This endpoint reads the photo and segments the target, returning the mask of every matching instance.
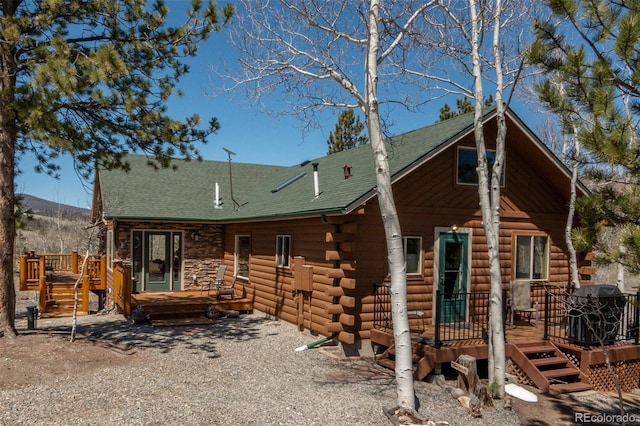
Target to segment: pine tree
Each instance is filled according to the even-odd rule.
[[[640,27],[640,1],[618,2],[577,2],[573,0],[555,0],[546,2],[553,13],[552,19],[545,18],[533,21],[538,38],[529,51],[529,60],[542,67],[546,74],[559,75],[566,90],[566,102],[560,103],[561,96],[548,81],[541,83],[539,89],[551,110],[560,114],[571,114],[579,125],[577,136],[579,143],[590,153],[590,161],[595,165],[587,174],[598,181],[598,187],[591,196],[581,198],[577,206],[582,226],[572,235],[576,247],[583,251],[598,249],[603,255],[598,259],[603,262],[620,262],[632,272],[640,272],[640,186],[640,148],[637,143],[638,133],[637,123],[640,118]],[[607,246],[601,236],[605,224],[619,226],[620,245]]]
[[[354,148],[368,143],[368,137],[364,134],[360,134],[365,130],[365,125],[360,121],[360,117],[356,116],[353,109],[347,109],[340,113],[334,131],[330,133],[327,142],[329,146],[327,154],[331,154],[342,151]]]
[[[451,111],[451,107],[447,104],[440,108],[440,112],[439,121],[443,121],[474,111],[473,103],[466,97],[456,99],[457,111],[455,112]],[[492,94],[484,102],[484,106],[489,107],[494,103]]]
[[[151,3],[144,0],[43,0],[39,1],[3,0],[0,4],[0,173],[0,245],[3,251],[0,261],[0,335],[15,336],[15,294],[12,263],[15,232],[14,208],[15,204],[14,180],[19,154],[31,150],[40,162],[39,170],[55,176],[58,168],[54,160],[63,152],[70,153],[82,174],[89,176],[95,167],[128,169],[125,152],[134,151],[147,153],[153,167],[169,167],[172,157],[200,158],[196,145],[218,129],[218,123],[214,118],[202,129],[199,116],[187,117],[184,122],[168,117],[166,100],[175,93],[176,83],[189,71],[182,59],[194,55],[200,41],[205,39],[233,14],[235,8],[230,4],[218,10],[215,4],[194,0],[183,22],[173,28],[167,25],[168,8],[162,0]]]

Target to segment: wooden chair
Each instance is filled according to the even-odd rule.
[[[531,316],[535,313],[536,322],[534,327],[538,328],[539,318],[539,304],[537,300],[532,303],[531,292],[531,286],[529,281],[510,281],[510,298],[508,301],[508,309],[510,309],[510,318],[511,326],[514,327],[514,316],[516,312],[521,312],[527,314],[529,324],[531,321]]]
[[[200,295],[206,286],[207,289],[207,295],[209,295],[212,285],[217,289],[224,284],[224,277],[226,272],[227,266],[223,264],[219,266],[218,270],[215,277],[213,281],[208,281],[201,285],[201,290]]]
[[[232,281],[230,285],[224,285],[224,280],[216,287],[217,293],[217,299],[219,302],[222,298],[222,296],[230,296],[230,299],[234,300],[235,296],[235,290],[234,288],[236,280],[237,277],[234,276]]]

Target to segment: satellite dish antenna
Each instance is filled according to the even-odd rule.
[[[229,176],[230,190],[231,200],[232,200],[234,204],[234,208],[236,211],[240,209],[240,205],[235,199],[233,193],[232,172],[231,161],[231,157],[232,155],[236,155],[236,153],[227,148],[223,147],[223,150],[228,153],[229,171]]]

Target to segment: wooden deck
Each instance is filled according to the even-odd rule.
[[[601,390],[606,389],[601,376],[606,376],[602,366],[605,362],[604,351],[600,348],[589,349],[557,339],[544,340],[544,325],[542,321],[538,328],[524,320],[516,323],[514,327],[505,325],[505,353],[511,363],[511,369],[518,378],[543,390],[561,393],[579,391],[595,388]],[[488,344],[482,339],[464,339],[464,329],[460,330],[459,340],[447,340],[440,347],[435,347],[435,325],[425,325],[417,332],[412,332],[412,345],[416,378],[422,380],[439,365],[445,365],[455,360],[461,355],[470,355],[479,360],[486,360],[488,356]],[[640,371],[640,352],[634,342],[619,342],[612,346],[608,346],[607,351],[610,361],[629,364],[622,380],[627,382],[626,388],[637,387],[637,378]],[[372,329],[371,334],[371,341],[385,348],[376,358],[378,363],[393,369],[395,362],[395,353],[393,332],[389,330]],[[555,335],[561,335],[558,329]]]
[[[216,311],[222,314],[229,311],[242,313],[253,312],[253,303],[247,298],[223,298],[219,301],[214,289],[210,293],[198,291],[151,292],[135,293],[131,295],[133,306],[140,308],[149,315],[151,324],[155,326],[171,326],[209,324],[215,322],[206,315],[211,306],[215,307]]]
[[[38,309],[41,316],[68,316],[72,315],[75,298],[74,286],[78,281],[78,314],[88,314],[90,309],[89,304],[89,292],[103,293],[106,289],[106,258],[102,256],[91,256],[85,259],[76,252],[61,254],[35,254],[34,252],[20,256],[20,291],[37,291],[39,300]]]

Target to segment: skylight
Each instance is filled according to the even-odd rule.
[[[280,183],[270,190],[273,194],[283,189],[291,184],[296,181],[304,177],[308,173],[304,172],[301,172],[297,174]]]

